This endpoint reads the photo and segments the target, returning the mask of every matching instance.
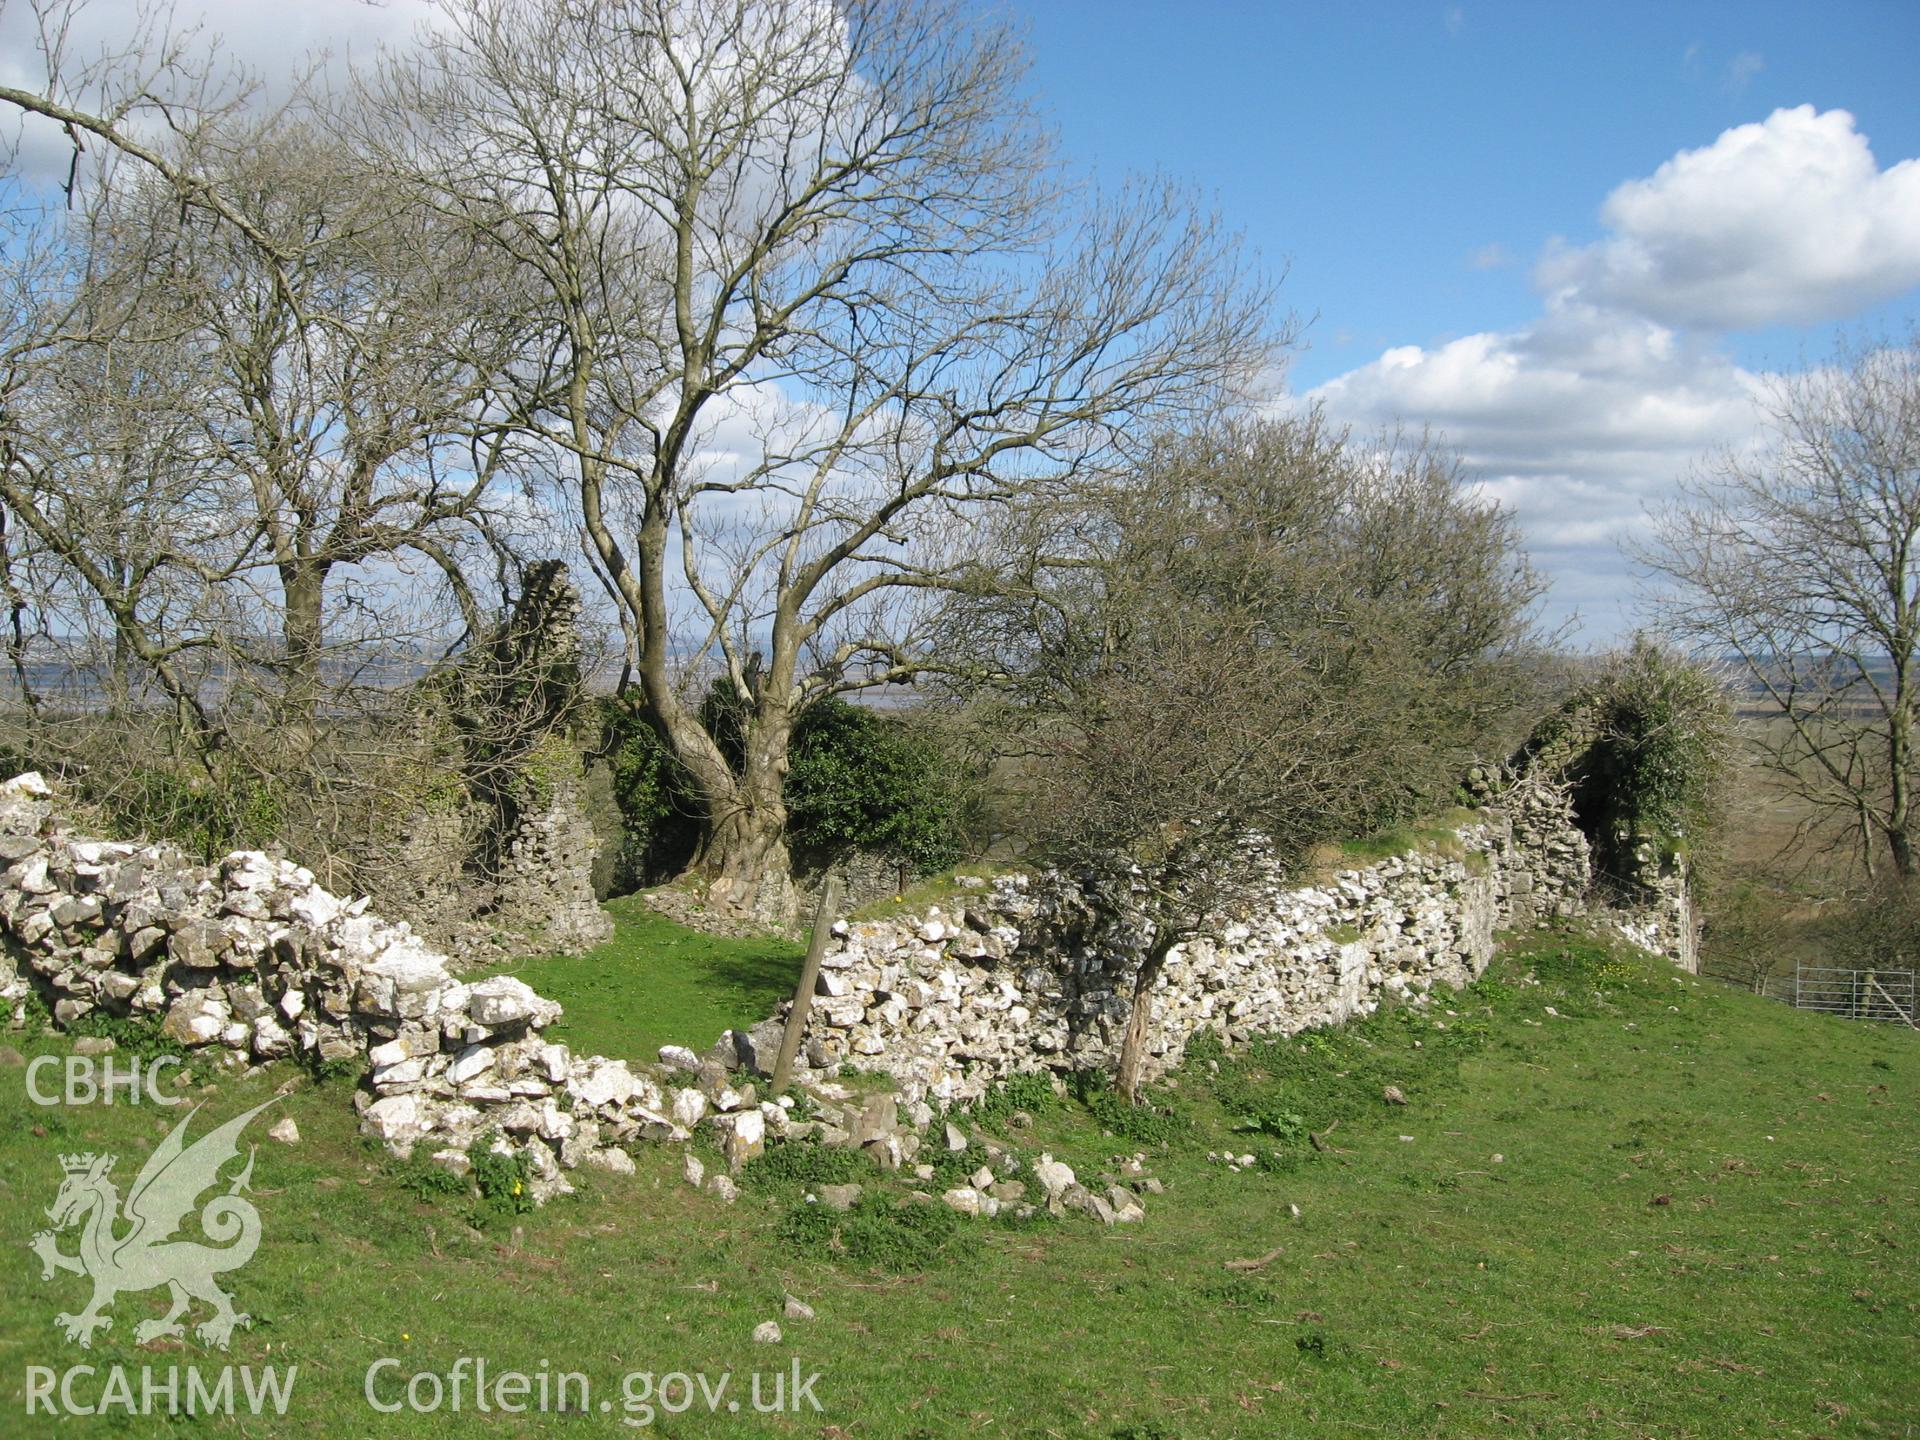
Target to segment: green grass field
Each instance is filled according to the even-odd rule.
[[[696,933],[651,910],[640,896],[626,896],[607,902],[617,930],[609,942],[579,955],[555,955],[521,961],[494,972],[516,975],[564,1007],[566,1014],[548,1033],[580,1054],[599,1054],[652,1061],[661,1045],[676,1042],[704,1052],[728,1028],[748,1026],[768,1017],[794,990],[805,948],[779,937],[727,938]]]
[[[671,1436],[950,1437],[1596,1436],[1914,1436],[1920,1426],[1920,1036],[1796,1013],[1568,932],[1514,937],[1487,981],[1433,1009],[1192,1062],[1142,1115],[1120,1111],[1097,1088],[1069,1101],[1026,1086],[1033,1129],[1002,1132],[1025,1152],[1048,1149],[1091,1178],[1109,1157],[1142,1149],[1165,1186],[1142,1224],[1105,1232],[1091,1222],[912,1224],[890,1209],[833,1223],[799,1199],[812,1157],[765,1161],[731,1209],[681,1184],[677,1150],[643,1152],[635,1177],[591,1176],[578,1196],[520,1216],[435,1188],[423,1169],[393,1163],[355,1134],[348,1082],[297,1082],[275,1109],[295,1116],[305,1137],[296,1149],[263,1141],[252,1180],[266,1235],[232,1288],[257,1323],[234,1337],[230,1363],[300,1367],[286,1416],[193,1420],[26,1417],[26,1366],[222,1364],[193,1341],[132,1345],[133,1322],[163,1307],[159,1295],[128,1295],[91,1353],[66,1344],[52,1318],[86,1298],[79,1276],[45,1281],[26,1247],[56,1189],[60,1151],[113,1149],[126,1177],[179,1113],[123,1106],[46,1110],[24,1103],[19,1070],[0,1071],[0,1198],[0,1434],[359,1436],[623,1434],[622,1374],[731,1371],[741,1399],[751,1371],[817,1370],[820,1414],[719,1413],[651,1414],[653,1431]],[[415,1370],[447,1375],[464,1355],[501,1369],[584,1371],[594,1386],[584,1415],[376,1414],[362,1395],[369,1364],[396,1358],[375,1392],[385,1402]],[[611,1015],[574,1013],[576,1044],[701,1037],[712,1024],[632,930],[634,973],[654,980]],[[208,1087],[199,1127],[266,1098],[286,1075]],[[816,1308],[772,1346],[750,1338],[788,1291]],[[1232,1174],[1206,1154],[1227,1148],[1259,1157],[1256,1168]],[[46,1036],[13,1040],[28,1057],[71,1045]]]

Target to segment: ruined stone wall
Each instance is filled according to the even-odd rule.
[[[1298,886],[1279,876],[1246,913],[1177,948],[1151,990],[1150,1074],[1176,1066],[1191,1036],[1205,1028],[1231,1042],[1291,1033],[1368,1014],[1390,997],[1421,1004],[1436,986],[1463,987],[1485,970],[1497,928],[1587,911],[1591,855],[1563,793],[1544,785],[1522,785],[1459,829],[1453,853],[1413,853],[1340,873],[1326,883]],[[1010,1074],[1038,1070],[1112,1069],[1129,1016],[1143,938],[1100,916],[1111,909],[1065,876],[1005,876],[958,904],[898,918],[841,924],[824,962],[807,1034],[807,1061],[821,1070],[848,1063],[894,1075],[909,1096],[965,1103]]]
[[[540,805],[523,815],[499,860],[493,900],[495,918],[504,919],[525,948],[563,952],[589,949],[610,939],[613,928],[595,893],[594,874],[601,842],[587,814],[585,772],[577,765],[548,777]]]
[[[1667,956],[1683,969],[1698,973],[1701,918],[1694,901],[1690,872],[1684,855],[1645,844],[1635,856],[1637,863],[1635,883],[1625,896],[1615,896],[1610,906],[1619,930],[1640,947]]]
[[[785,1122],[785,1110],[769,1116],[719,1068],[685,1055],[653,1067],[573,1054],[541,1033],[562,1011],[512,976],[463,982],[410,925],[373,914],[367,898],[342,899],[319,885],[310,871],[257,852],[234,852],[215,865],[197,864],[175,846],[90,839],[68,832],[46,782],[31,773],[0,784],[0,1002],[15,1025],[38,1002],[63,1029],[96,1013],[155,1023],[175,1045],[239,1068],[283,1059],[367,1069],[356,1099],[364,1130],[403,1156],[420,1151],[459,1171],[476,1140],[526,1158],[537,1198],[568,1188],[562,1172],[580,1163],[630,1170],[622,1145],[641,1140],[684,1140],[702,1120],[721,1128],[735,1156],[744,1156]]]
[[[780,1043],[778,1022],[724,1035],[705,1054],[667,1045],[655,1063],[577,1055],[544,1035],[562,1009],[511,976],[463,982],[411,928],[325,891],[307,870],[256,852],[234,852],[215,865],[197,865],[175,847],[86,839],[68,832],[45,781],[31,773],[0,784],[0,1010],[18,1027],[42,1004],[57,1027],[84,1026],[95,1013],[158,1025],[174,1043],[223,1067],[246,1068],[289,1059],[365,1068],[354,1099],[362,1130],[399,1156],[416,1156],[465,1175],[477,1146],[521,1158],[535,1203],[572,1188],[566,1173],[582,1165],[630,1174],[636,1144],[685,1142],[698,1126],[718,1140],[725,1169],[686,1153],[684,1178],[724,1201],[738,1194],[730,1175],[778,1138],[863,1150],[879,1165],[930,1183],[937,1172],[920,1154],[934,1109],[889,1093],[858,1093],[828,1077],[808,1077],[776,1101],[757,1093]],[[988,1146],[986,1163],[939,1199],[965,1215],[1075,1211],[1110,1225],[1144,1218],[1141,1197],[1117,1184],[1102,1195],[1077,1182],[1071,1169],[1041,1154],[1026,1181],[1013,1178],[1024,1162],[1004,1147]],[[821,1203],[846,1208],[861,1188],[821,1186]],[[949,1151],[966,1145],[950,1124],[943,1135]]]
[[[398,1155],[422,1154],[458,1172],[477,1142],[524,1158],[538,1199],[568,1189],[565,1171],[582,1164],[627,1171],[633,1143],[685,1141],[697,1125],[713,1129],[733,1168],[782,1135],[866,1149],[894,1168],[913,1162],[935,1101],[965,1103],[1005,1075],[1111,1067],[1129,1012],[1140,946],[1093,896],[1061,877],[1004,877],[947,911],[839,925],[823,966],[797,1079],[807,1118],[794,1119],[794,1099],[761,1100],[747,1072],[766,1075],[781,1035],[778,1019],[722,1037],[706,1055],[666,1046],[657,1064],[577,1055],[543,1035],[561,1008],[510,976],[464,982],[413,928],[325,890],[307,869],[251,851],[203,866],[170,845],[97,840],[71,833],[39,775],[0,783],[0,1004],[18,1025],[37,1001],[62,1028],[96,1013],[150,1020],[178,1045],[240,1068],[286,1059],[366,1068],[355,1102],[363,1129]],[[1305,887],[1276,881],[1249,916],[1220,925],[1173,954],[1152,991],[1151,1070],[1171,1068],[1201,1028],[1236,1042],[1364,1016],[1391,996],[1422,1004],[1436,986],[1461,987],[1483,972],[1500,925],[1584,910],[1590,881],[1563,800],[1546,790],[1476,814],[1444,852],[1403,855]],[[895,1077],[900,1097],[856,1097],[833,1079],[844,1062]],[[1654,917],[1638,916],[1621,927],[1642,943],[1666,943]]]
[[[1586,816],[1581,855],[1616,927],[1637,944],[1671,959],[1689,972],[1697,972],[1701,917],[1694,903],[1691,866],[1676,837],[1645,818],[1631,798],[1609,793],[1607,747],[1619,738],[1606,709],[1608,691],[1602,686],[1581,691],[1538,725],[1526,743],[1499,768],[1477,768],[1466,780],[1468,790],[1484,797],[1501,791],[1504,805],[1521,795],[1541,816],[1558,809],[1571,829],[1579,803],[1602,813]]]
[[[612,935],[593,883],[602,842],[588,813],[587,777],[574,727],[585,700],[580,677],[579,598],[564,564],[548,562],[530,567],[513,612],[453,667],[419,686],[414,696],[418,791],[404,796],[395,834],[370,836],[372,869],[384,903],[402,912],[460,965],[495,963],[512,955],[591,948]]]

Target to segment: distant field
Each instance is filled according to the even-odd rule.
[[[1835,939],[1847,924],[1847,897],[1858,882],[1850,848],[1833,849],[1807,842],[1803,828],[1814,812],[1806,801],[1792,792],[1781,777],[1761,762],[1755,745],[1744,755],[1733,787],[1722,844],[1724,860],[1706,892],[1705,964],[1716,970],[1724,959],[1745,973],[1751,956],[1767,960],[1776,976],[1791,976],[1797,963],[1834,964]],[[1747,721],[1750,737],[1763,722]],[[1731,953],[1722,937],[1731,932]]]
[[[355,1134],[348,1083],[299,1081],[275,1109],[298,1119],[301,1145],[260,1144],[252,1181],[266,1238],[233,1287],[255,1319],[227,1359],[300,1368],[287,1417],[200,1421],[26,1418],[25,1366],[220,1364],[191,1342],[134,1346],[132,1324],[162,1304],[153,1294],[121,1298],[116,1325],[90,1353],[60,1341],[51,1319],[85,1299],[77,1276],[44,1283],[26,1248],[59,1181],[58,1153],[106,1148],[128,1176],[178,1113],[124,1106],[46,1111],[23,1103],[17,1068],[0,1073],[0,1302],[0,1434],[265,1436],[620,1435],[623,1373],[818,1371],[821,1414],[651,1417],[660,1435],[870,1440],[987,1436],[1112,1440],[1353,1436],[1906,1437],[1920,1417],[1920,1036],[1793,1012],[1574,933],[1539,932],[1513,941],[1490,979],[1425,1017],[1411,1012],[1190,1066],[1144,1116],[1121,1115],[1106,1100],[1034,1101],[1034,1129],[993,1128],[1028,1153],[1046,1149],[1088,1177],[1135,1149],[1165,1186],[1140,1225],[958,1223],[921,1244],[858,1260],[802,1200],[806,1165],[766,1165],[731,1209],[681,1184],[677,1149],[643,1150],[635,1177],[581,1176],[582,1194],[519,1217],[435,1188],[420,1167],[396,1164]],[[374,1414],[362,1394],[368,1365],[383,1356],[440,1375],[476,1355],[499,1368],[580,1370],[592,1378],[594,1409],[572,1416]],[[669,965],[628,928],[634,976],[652,976],[612,1019],[575,995],[578,1040],[700,1038],[720,1014],[687,1008]],[[205,1087],[200,1126],[267,1098],[290,1072]],[[1259,1168],[1230,1174],[1208,1151],[1256,1154]],[[781,1319],[786,1291],[814,1306],[816,1320]],[[64,1038],[13,1039],[26,1054],[66,1052]],[[780,1318],[780,1343],[754,1344],[753,1327]]]

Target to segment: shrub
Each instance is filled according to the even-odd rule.
[[[1243,1118],[1235,1129],[1267,1136],[1286,1144],[1304,1143],[1307,1138],[1308,1126],[1304,1117],[1296,1111],[1282,1109],[1277,1106],[1266,1106]]]
[[[389,1161],[388,1172],[398,1186],[424,1203],[468,1193],[470,1181],[431,1161],[412,1159],[407,1161]]]
[[[152,1015],[114,1014],[95,1008],[62,1027],[71,1035],[104,1038],[113,1041],[117,1051],[144,1062],[164,1057],[192,1060],[192,1056],[163,1033],[160,1020]]]
[[[1846,911],[1846,923],[1836,928],[1833,945],[1839,961],[1863,969],[1913,969],[1920,954],[1920,880],[1882,873]]]
[[[1145,1147],[1158,1147],[1175,1143],[1191,1130],[1191,1122],[1173,1106],[1130,1103],[1113,1088],[1111,1077],[1096,1072],[1087,1071],[1076,1074],[1069,1084],[1074,1097],[1086,1107],[1094,1121],[1117,1138]]]
[[[1003,1128],[1014,1112],[1024,1112],[1031,1116],[1038,1116],[1056,1107],[1059,1103],[1050,1075],[1044,1072],[1030,1072],[1012,1076],[995,1084],[986,1094],[966,1109],[965,1113],[975,1125],[992,1128]]]
[[[57,1028],[74,1037],[95,1037],[113,1040],[117,1052],[145,1063],[164,1058],[177,1059],[188,1084],[203,1084],[217,1075],[219,1066],[211,1049],[187,1049],[165,1035],[160,1018],[152,1015],[116,1014],[97,1008]],[[29,1033],[44,1033],[52,1028],[52,1011],[37,990],[31,993],[28,1009]]]
[[[743,1167],[740,1178],[743,1188],[768,1190],[808,1189],[822,1185],[854,1183],[872,1175],[872,1164],[863,1154],[846,1149],[829,1147],[805,1141],[782,1141],[771,1144]]]
[[[612,887],[617,892],[626,892],[671,876],[686,866],[694,852],[699,835],[695,794],[683,769],[645,719],[616,697],[601,702],[602,736],[599,752],[607,761],[612,777],[614,797],[621,819],[621,841],[614,860]]]
[[[930,1162],[934,1173],[928,1186],[942,1191],[971,1184],[972,1175],[984,1166],[990,1166],[991,1158],[986,1148],[977,1141],[971,1141],[962,1151],[952,1151],[941,1147],[931,1153],[924,1149],[919,1158],[925,1162]]]
[[[857,849],[892,853],[922,875],[939,870],[963,858],[962,835],[970,778],[927,735],[898,720],[837,700],[826,700],[811,707],[797,724],[785,790],[790,838],[797,848],[835,852]]]
[[[534,1207],[530,1168],[524,1156],[517,1153],[502,1153],[491,1148],[491,1138],[484,1138],[475,1142],[468,1152],[472,1167],[471,1177],[486,1205],[503,1213],[516,1215],[528,1212]]]
[[[978,787],[973,773],[912,723],[830,698],[810,706],[794,725],[785,790],[789,846],[798,853],[832,856],[856,849],[887,853],[923,875],[949,866],[963,856],[967,820]],[[615,867],[614,888],[627,891],[668,878],[687,867],[699,844],[700,808],[693,782],[652,726],[627,703],[614,698],[603,703],[600,753],[609,763],[624,836]],[[702,707],[702,721],[732,763],[738,763],[742,730],[730,692],[717,684]]]
[[[235,849],[264,847],[279,836],[284,819],[282,801],[272,784],[260,777],[221,770],[210,777],[151,766],[137,766],[109,772],[89,768],[75,772],[80,797],[96,806],[117,831],[129,837],[170,839],[204,860],[213,860]]]
[[[1225,1042],[1219,1031],[1209,1028],[1201,1028],[1190,1035],[1184,1049],[1183,1060],[1188,1065],[1203,1066],[1209,1062],[1217,1062],[1228,1054]]]

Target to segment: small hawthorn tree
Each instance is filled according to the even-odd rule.
[[[1119,1052],[1117,1089],[1135,1099],[1144,1069],[1154,987],[1175,947],[1250,904],[1317,840],[1370,829],[1446,797],[1476,751],[1509,730],[1532,688],[1530,609],[1542,586],[1521,556],[1511,519],[1461,488],[1454,459],[1425,442],[1357,444],[1314,414],[1293,421],[1231,422],[1164,444],[1145,466],[1082,492],[1077,503],[1017,515],[998,539],[996,566],[948,617],[984,681],[1025,753],[1016,767],[1027,835],[1039,852],[1091,877],[1124,914],[1112,933],[1135,935],[1131,1013]]]

